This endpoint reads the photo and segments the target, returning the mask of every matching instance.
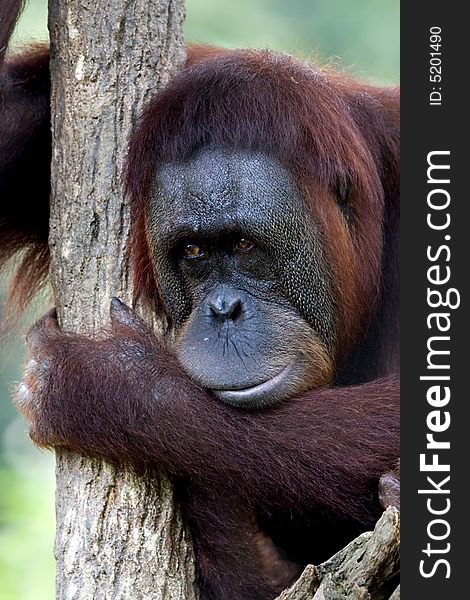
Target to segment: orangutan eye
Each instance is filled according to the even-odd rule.
[[[207,251],[202,248],[196,244],[191,244],[191,243],[184,246],[182,250],[182,257],[188,260],[199,259],[203,259],[207,257]]]
[[[254,243],[250,240],[246,238],[240,238],[234,245],[234,251],[238,253],[247,253],[251,251],[254,247]]]

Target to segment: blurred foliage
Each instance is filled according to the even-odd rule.
[[[29,456],[22,465],[15,462],[0,468],[0,546],[0,599],[5,600],[45,600],[54,598],[54,564],[53,560],[54,510],[54,481],[53,458],[50,454],[47,460],[40,460],[36,457]],[[24,423],[18,419],[9,426],[15,429],[21,429],[21,433],[17,431],[15,435],[23,435]]]
[[[54,459],[51,453],[39,452],[32,444],[27,434],[27,425],[24,419],[18,414],[11,401],[11,393],[14,383],[20,379],[24,352],[24,334],[25,324],[19,323],[16,329],[0,330],[0,563],[0,600],[46,600],[54,598],[54,563],[53,559],[54,517]],[[42,296],[36,299],[35,305],[25,316],[24,322],[31,323],[48,305],[46,297]],[[3,303],[2,291],[5,287],[5,279],[0,279],[0,308]],[[4,322],[0,310],[0,323]]]
[[[339,63],[361,77],[372,79],[380,83],[399,82],[399,0],[236,0],[186,0],[186,13],[185,34],[186,40],[216,44],[226,47],[267,47],[286,51],[302,56],[316,55],[325,59],[337,58]],[[47,38],[46,19],[47,0],[29,0],[28,6],[19,25],[15,40],[23,42],[28,39],[43,39]]]
[[[399,75],[399,0],[255,0],[236,0],[187,0],[187,18],[185,30],[186,39],[191,41],[208,42],[227,47],[264,47],[282,50],[298,55],[307,57],[313,54],[324,59],[339,58],[339,63],[361,77],[370,78],[382,83],[397,82]]]
[[[267,47],[286,51],[302,56],[316,55],[322,60],[332,59],[358,76],[382,83],[399,82],[399,0],[255,0],[187,0],[186,39],[229,47]],[[53,456],[35,450],[26,434],[26,424],[16,413],[10,401],[11,382],[19,380],[23,349],[20,335],[1,338],[0,355],[0,600],[48,600],[54,597],[53,537],[54,533],[53,474]],[[29,0],[14,39],[14,45],[47,38],[47,0]],[[41,313],[43,306],[37,305],[34,312]],[[30,315],[25,321],[31,323],[34,317]]]

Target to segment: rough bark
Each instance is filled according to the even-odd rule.
[[[131,304],[132,293],[126,257],[129,229],[129,211],[122,190],[121,180],[127,143],[132,125],[147,98],[163,85],[184,60],[182,29],[184,10],[182,0],[50,0],[53,146],[50,248],[52,256],[51,276],[60,322],[65,329],[90,333],[107,323],[110,297],[116,296]],[[171,485],[165,477],[139,477],[127,470],[119,470],[99,461],[86,459],[70,453],[57,452],[57,530],[55,550],[57,565],[57,596],[60,600],[93,599],[191,600],[196,597],[194,564],[192,551],[178,511],[174,505]]]
[[[393,592],[399,572],[399,549],[400,539],[399,512],[394,507],[389,507],[378,522],[373,532],[364,533],[327,561],[317,567],[310,565],[306,568],[297,582],[290,588],[282,593],[277,600],[385,600],[399,600],[400,596],[399,587]]]

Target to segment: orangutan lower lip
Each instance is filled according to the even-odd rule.
[[[278,391],[294,367],[295,361],[292,361],[276,375],[270,379],[266,381],[251,387],[236,389],[211,389],[214,395],[225,402],[236,405],[250,405],[257,406],[264,403],[265,399],[269,397],[271,393]]]

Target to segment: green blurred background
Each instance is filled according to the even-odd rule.
[[[301,56],[315,55],[323,59],[331,59],[358,76],[382,84],[397,83],[399,78],[399,0],[187,0],[186,40],[207,42],[229,47],[269,47],[288,51]],[[53,539],[54,535],[54,459],[52,454],[35,450],[26,435],[26,425],[16,414],[10,400],[12,382],[19,380],[24,347],[22,331],[1,339],[0,354],[0,600],[48,600],[54,597]],[[14,38],[14,45],[47,38],[47,0],[29,0]],[[25,317],[23,328],[32,322],[50,302],[43,296]],[[0,282],[0,303],[5,290],[6,281]]]

